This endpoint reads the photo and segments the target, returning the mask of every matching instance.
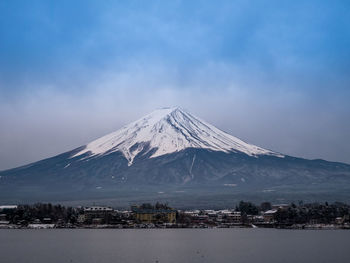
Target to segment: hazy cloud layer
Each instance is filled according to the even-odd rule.
[[[350,163],[350,89],[350,32],[350,8],[346,1],[327,3],[323,1],[236,1],[221,1],[216,5],[203,1],[175,1],[166,4],[162,1],[117,3],[113,1],[96,2],[60,1],[60,3],[37,1],[33,4],[14,1],[14,3],[0,3],[0,93],[0,169],[10,168],[57,154],[82,145],[144,115],[158,107],[177,105],[187,109],[195,115],[248,142],[290,155],[312,158],[319,158]]]

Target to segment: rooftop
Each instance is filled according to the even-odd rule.
[[[109,207],[104,207],[95,206],[91,207],[88,207],[84,208],[84,211],[113,211],[113,209]]]

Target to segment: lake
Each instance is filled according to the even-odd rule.
[[[22,230],[9,230],[1,229],[0,234],[0,262],[9,263],[63,263],[68,262],[91,263],[124,262],[128,263],[141,262],[203,262],[264,263],[313,262],[322,263],[350,262],[350,231],[342,230],[288,230],[266,229],[72,229]]]

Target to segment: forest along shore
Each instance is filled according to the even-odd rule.
[[[350,205],[338,202],[330,204],[326,203],[298,204],[273,204],[266,202],[256,205],[250,202],[242,201],[233,208],[216,210],[210,209],[198,210],[175,209],[163,203],[134,205],[124,211],[105,206],[75,207],[67,207],[57,204],[44,204],[40,203],[31,205],[0,205],[0,229],[39,229],[62,228],[105,228],[128,229],[153,228],[267,228],[290,229],[350,229]]]

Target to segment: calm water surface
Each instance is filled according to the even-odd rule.
[[[219,262],[227,262],[240,263],[247,262],[262,263],[317,262],[333,263],[340,262],[350,262],[350,231],[340,230],[323,231],[259,229],[157,229],[142,230],[138,229],[132,230],[95,230],[82,229],[78,230],[0,230],[0,263],[42,263],[46,262],[55,263],[75,262],[84,263],[97,263],[124,262],[128,263],[141,262]]]

